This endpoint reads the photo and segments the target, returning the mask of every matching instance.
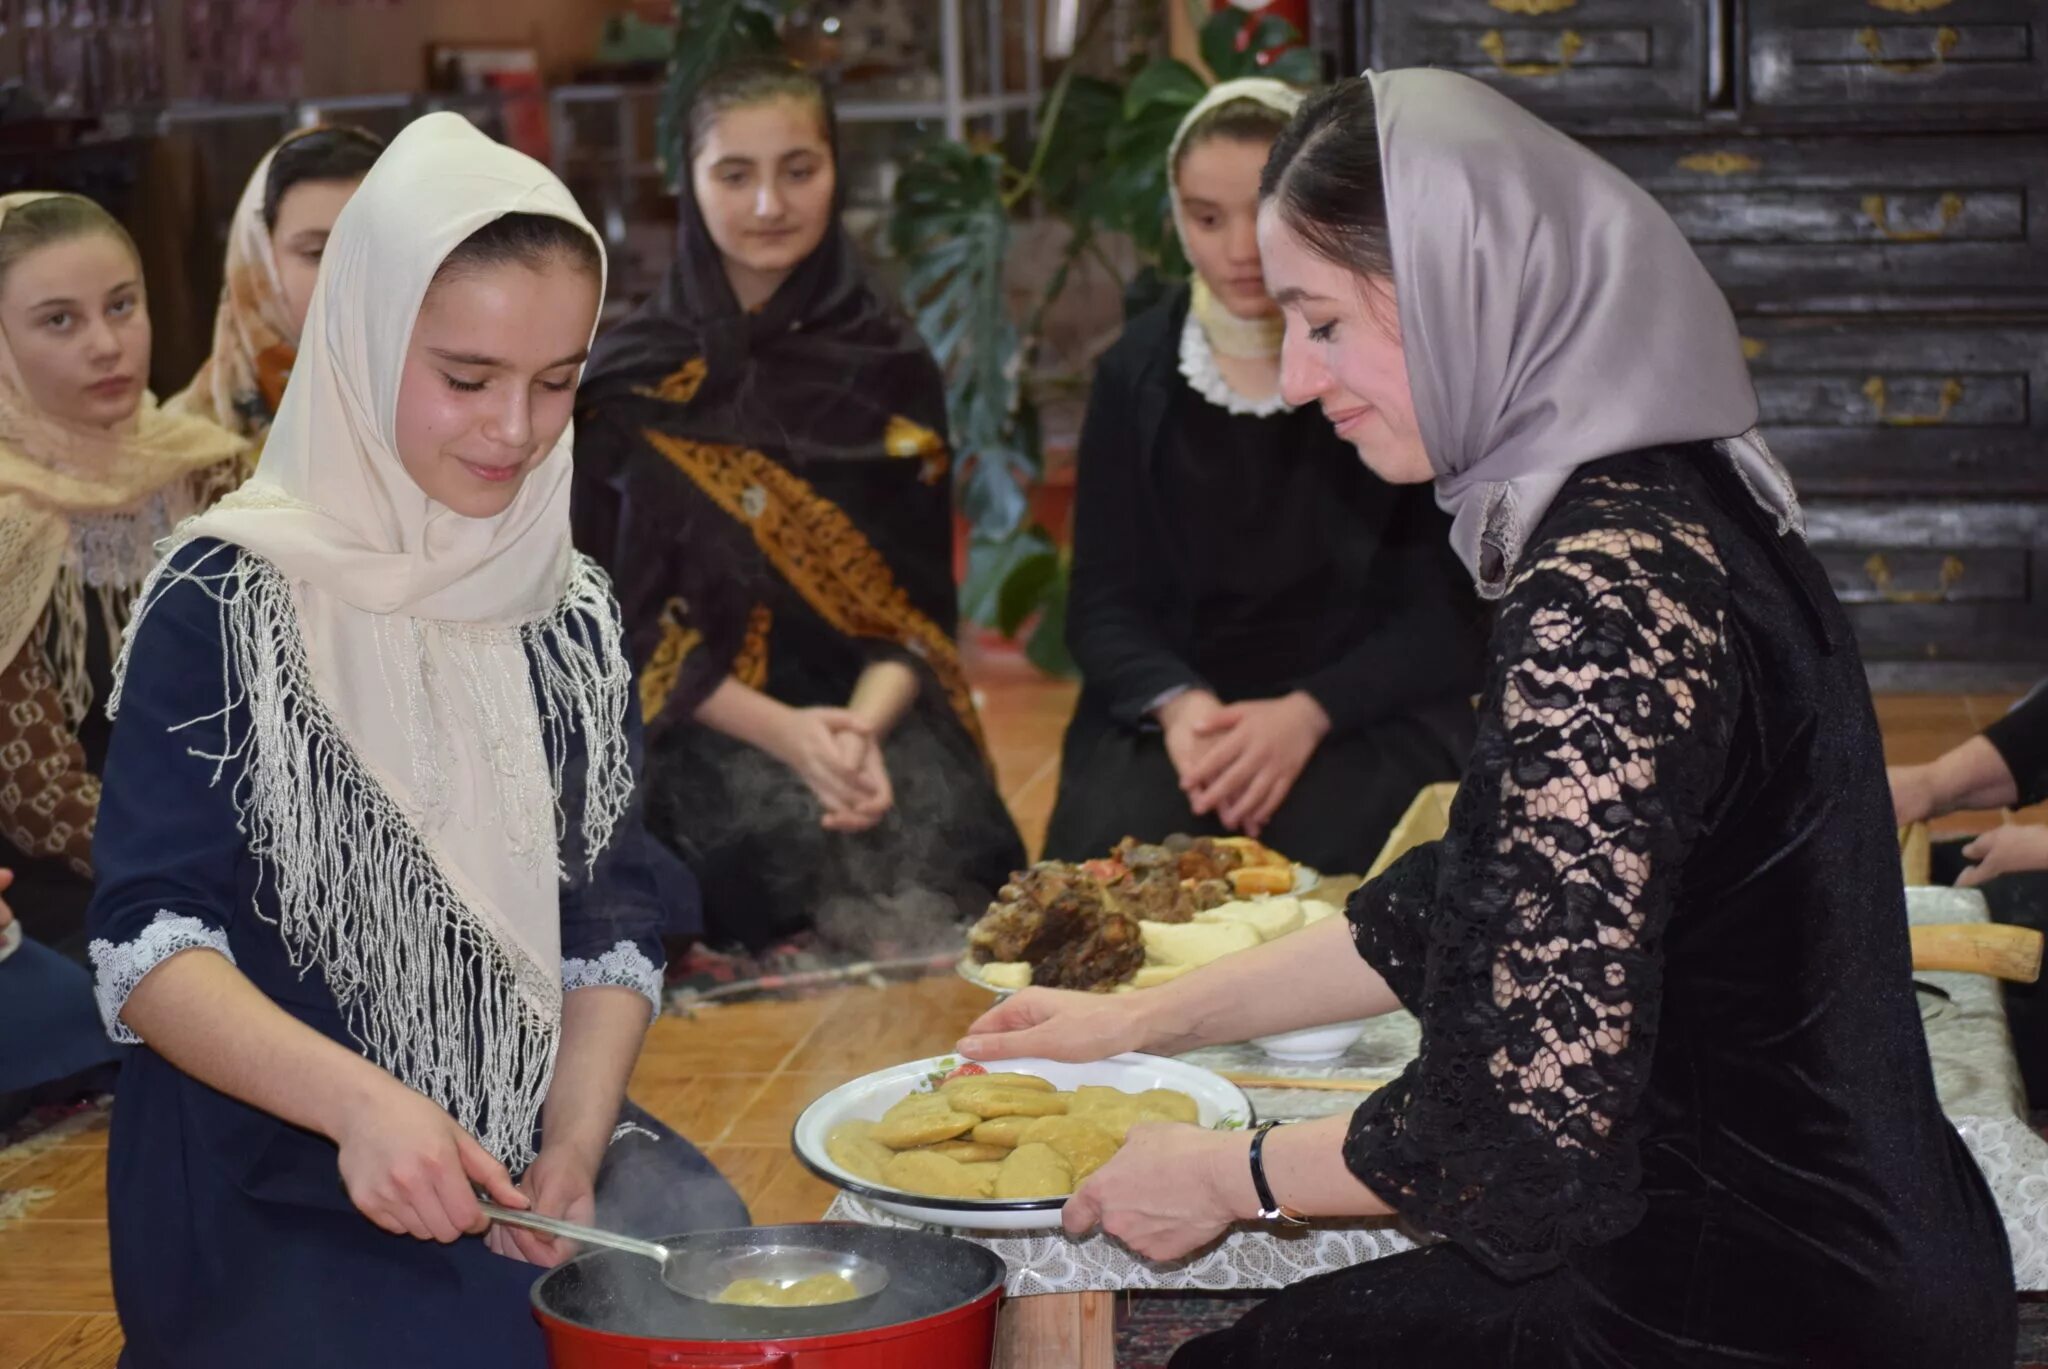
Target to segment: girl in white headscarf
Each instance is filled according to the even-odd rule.
[[[1029,991],[984,1017],[961,1048],[981,1058],[1175,1050],[1407,1008],[1421,1022],[1419,1055],[1354,1113],[1235,1137],[1183,1127],[1142,1130],[1066,1204],[1069,1231],[1100,1225],[1153,1259],[1185,1255],[1237,1221],[1396,1214],[1445,1241],[1318,1279],[1269,1300],[1232,1329],[1182,1346],[1175,1369],[1285,1364],[1699,1367],[1855,1365],[1862,1369],[2003,1369],[2015,1356],[2014,1278],[1998,1206],[1938,1101],[1917,1008],[1882,747],[1852,634],[1800,532],[1793,486],[1751,430],[1758,414],[1729,307],[1667,213],[1610,165],[1477,81],[1418,69],[1349,82],[1305,104],[1267,162],[1259,230],[1266,278],[1287,314],[1282,393],[1319,407],[1367,464],[1391,481],[1433,482],[1477,587],[1498,600],[1474,745],[1443,840],[1414,849],[1351,899],[1348,914],[1123,1000]]]
[[[1072,861],[1104,856],[1124,836],[1154,843],[1174,833],[1259,835],[1293,858],[1327,870],[1365,869],[1418,788],[1453,777],[1469,743],[1479,644],[1474,601],[1444,543],[1445,521],[1422,490],[1395,488],[1362,467],[1317,412],[1293,408],[1279,392],[1281,317],[1264,285],[1255,230],[1259,167],[1302,96],[1271,78],[1220,83],[1191,110],[1172,141],[1168,165],[1174,221],[1195,272],[1191,283],[1131,322],[1097,368],[1080,443],[1068,638],[1085,683],[1068,735],[1046,852]]]
[[[659,910],[639,844],[630,679],[608,583],[568,541],[569,412],[602,297],[603,254],[572,198],[545,169],[444,113],[419,120],[395,141],[336,222],[293,371],[255,477],[233,497],[183,528],[144,593],[126,655],[105,798],[91,948],[103,1016],[117,1040],[129,1042],[109,1160],[114,1288],[135,1366],[272,1365],[286,1343],[295,1363],[363,1366],[401,1349],[412,1363],[539,1365],[542,1348],[523,1302],[532,1269],[563,1254],[552,1242],[486,1230],[475,1196],[575,1217],[592,1213],[628,1076],[660,987]],[[678,1151],[702,1219],[744,1222],[744,1210],[694,1153]]]

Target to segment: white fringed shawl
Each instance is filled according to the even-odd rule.
[[[607,844],[633,790],[624,726],[632,682],[607,581],[569,545],[570,432],[538,462],[504,513],[471,519],[429,500],[406,472],[395,442],[396,405],[413,323],[441,261],[476,229],[509,212],[553,215],[590,230],[565,188],[541,165],[486,138],[455,114],[418,119],[393,142],[336,221],[294,370],[255,475],[243,489],[183,527],[165,551],[213,537],[237,549],[184,571],[160,565],[143,592],[128,650],[149,608],[178,580],[203,584],[222,606],[224,674],[240,691],[222,702],[223,727],[241,706],[249,729],[210,754],[223,769],[238,760],[235,797],[251,848],[276,886],[279,929],[294,968],[322,971],[366,1055],[445,1108],[492,1153],[516,1168],[530,1158],[538,1111],[550,1084],[561,1019],[560,905],[563,759],[575,734],[587,761],[580,806],[583,849],[593,859]]]

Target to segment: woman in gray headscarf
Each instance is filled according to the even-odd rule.
[[[1184,1255],[1238,1220],[1395,1214],[1448,1240],[1298,1286],[1175,1356],[1177,1369],[1281,1363],[1398,1365],[2009,1367],[2016,1333],[2011,1261],[1993,1197],[1938,1104],[1913,993],[1892,818],[1875,718],[1848,624],[1803,541],[1795,493],[1752,429],[1757,412],[1729,308],[1666,214],[1608,164],[1480,84],[1445,72],[1397,71],[1347,83],[1308,102],[1275,146],[1263,179],[1260,236],[1267,283],[1288,315],[1281,384],[1290,403],[1316,402],[1383,479],[1434,483],[1480,592],[1498,601],[1475,749],[1443,840],[1412,851],[1327,922],[1134,996],[1021,993],[975,1024],[961,1050],[980,1059],[1176,1050],[1407,1007],[1422,1023],[1420,1055],[1353,1114],[1242,1136],[1173,1127],[1143,1129],[1067,1203],[1068,1229],[1100,1228],[1155,1260]]]

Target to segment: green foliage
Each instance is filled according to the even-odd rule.
[[[1167,150],[1179,125],[1209,87],[1199,73],[1182,61],[1163,57],[1146,62],[1122,84],[1077,73],[1072,61],[1046,98],[1029,164],[1012,168],[999,153],[938,139],[927,144],[898,178],[891,227],[892,248],[909,265],[904,297],[948,379],[949,418],[956,451],[960,504],[970,526],[967,579],[962,587],[962,614],[1011,636],[1032,625],[1025,653],[1042,670],[1073,673],[1063,636],[1070,564],[1045,529],[1029,521],[1030,496],[1043,471],[1035,412],[1022,382],[1046,312],[1064,288],[1072,265],[1105,233],[1125,234],[1135,247],[1140,269],[1129,297],[1152,296],[1187,276],[1188,266],[1170,225]],[[1313,52],[1274,52],[1297,38],[1285,22],[1268,15],[1247,27],[1243,12],[1228,8],[1201,24],[1200,52],[1218,80],[1261,74],[1306,85],[1318,76]],[[1012,213],[1030,196],[1072,230],[1065,253],[1025,327],[1014,323],[1002,283]],[[1089,25],[1095,33],[1106,6]]]
[[[1020,333],[1010,314],[1002,276],[1011,240],[1010,217],[1002,186],[1008,165],[998,153],[944,140],[932,142],[900,176],[890,228],[891,246],[908,267],[903,296],[948,381],[949,421],[955,450],[964,455],[957,472],[959,501],[971,527],[983,538],[1007,538],[1018,531],[1028,511],[1027,488],[1038,473],[1036,449],[1021,440],[1017,363]]]
[[[675,0],[675,31],[658,124],[658,151],[665,172],[672,180],[682,172],[681,132],[697,88],[713,69],[737,56],[781,51],[777,25],[782,10],[776,0]]]

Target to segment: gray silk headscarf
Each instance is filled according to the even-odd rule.
[[[1435,470],[1438,503],[1453,516],[1452,542],[1486,598],[1499,598],[1542,515],[1576,468],[1607,456],[1667,443],[1716,439],[1781,533],[1804,531],[1793,483],[1755,430],[1758,408],[1731,308],[1673,221],[1651,196],[1604,160],[1479,81],[1445,71],[1406,69],[1368,74],[1375,97],[1395,285],[1407,367],[1421,437]]]

